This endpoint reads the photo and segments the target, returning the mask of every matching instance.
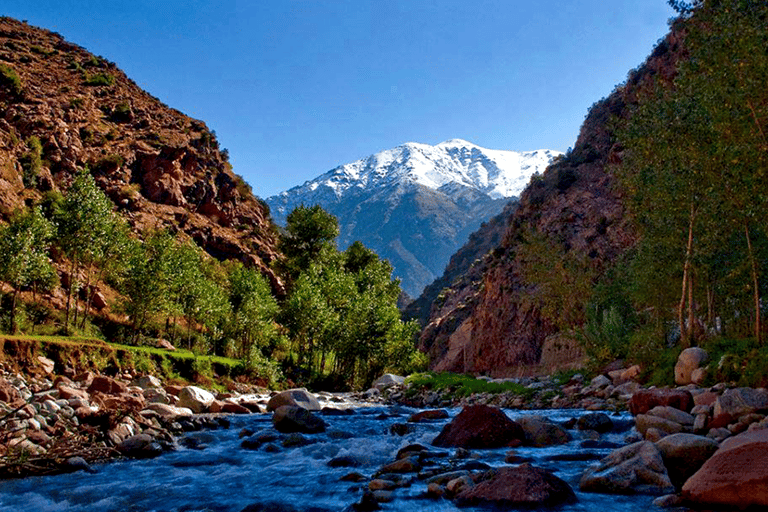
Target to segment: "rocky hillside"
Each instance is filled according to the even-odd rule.
[[[593,282],[620,255],[633,245],[636,236],[630,223],[621,195],[617,190],[610,165],[621,158],[620,148],[614,147],[608,121],[614,116],[623,116],[642,88],[656,79],[671,80],[680,54],[680,35],[674,31],[661,42],[642,66],[631,72],[626,83],[620,86],[608,97],[593,105],[583,125],[573,150],[548,168],[541,178],[533,181],[521,196],[518,209],[507,218],[505,231],[500,243],[479,261],[469,277],[460,280],[442,291],[434,302],[420,341],[421,348],[430,354],[433,369],[481,373],[497,376],[515,376],[548,371],[577,363],[581,355],[578,346],[558,334],[562,327],[552,318],[561,312],[545,312],[536,297],[548,292],[549,280],[561,279],[560,286],[567,289],[571,273],[562,269],[567,261],[582,262],[585,276]],[[549,261],[542,255],[532,254],[532,239],[543,240],[543,252],[551,253]],[[578,301],[578,293],[571,298]]]
[[[340,227],[339,246],[345,248],[355,241],[361,241],[391,263],[404,291],[415,297],[443,271],[451,256],[481,224],[500,212],[506,203],[520,193],[534,173],[541,172],[560,152],[548,150],[524,152],[489,150],[458,138],[435,145],[408,143],[338,167],[304,184],[267,199],[276,222],[284,223],[286,216],[297,206],[318,204],[338,218]]]
[[[280,284],[268,265],[276,256],[276,241],[266,207],[251,193],[250,187],[233,172],[214,134],[205,124],[167,106],[140,88],[112,63],[64,40],[60,35],[8,18],[0,18],[0,217],[7,219],[16,209],[39,199],[48,191],[64,191],[76,170],[87,166],[136,232],[165,227],[186,232],[210,254],[219,259],[238,259],[260,268],[279,290]]]

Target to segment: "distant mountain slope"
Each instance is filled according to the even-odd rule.
[[[555,162],[521,194],[517,210],[500,218],[505,227],[498,243],[465,272],[455,272],[457,280],[443,279],[412,304],[409,314],[423,320],[427,304],[440,286],[444,286],[432,302],[420,341],[420,348],[429,354],[432,370],[475,373],[503,377],[553,372],[579,363],[583,355],[577,343],[559,336],[561,330],[533,297],[544,288],[537,281],[526,281],[526,274],[537,272],[525,251],[531,247],[528,237],[536,233],[557,251],[562,251],[561,260],[567,257],[583,258],[596,277],[636,244],[637,235],[609,164],[620,162],[622,148],[615,145],[610,119],[627,116],[629,106],[655,81],[671,82],[683,50],[680,31],[673,30],[655,49],[643,65],[630,73],[626,83],[616,88],[611,95],[595,103],[588,113],[572,152]],[[557,275],[557,261],[549,261],[549,267],[537,270],[543,275]],[[498,233],[485,229],[472,236],[481,239]]]
[[[295,206],[319,204],[339,218],[340,230],[339,244],[342,249],[358,239],[392,263],[405,291],[412,296],[418,296],[424,288],[442,273],[451,256],[482,223],[500,212],[507,202],[521,192],[534,173],[541,173],[558,153],[549,149],[522,153],[511,151],[489,150],[455,138],[434,146],[423,144],[409,143],[336,168],[309,182],[267,199],[275,221],[283,225],[287,215]]]
[[[212,131],[203,123],[167,106],[140,88],[112,63],[64,40],[60,35],[4,16],[0,20],[0,219],[5,219],[24,204],[34,202],[49,190],[66,190],[73,174],[80,168],[88,167],[99,185],[116,204],[119,211],[139,233],[147,229],[163,227],[186,232],[207,252],[220,259],[238,259],[260,268],[278,290],[281,286],[269,264],[277,257],[276,240],[266,207],[253,196],[249,187],[232,170]],[[31,173],[23,164],[35,141],[39,141],[41,164]]]

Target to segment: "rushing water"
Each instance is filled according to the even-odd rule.
[[[415,425],[416,431],[403,437],[388,434],[390,424],[405,422],[413,409],[380,407],[357,409],[356,414],[347,416],[323,416],[329,427],[327,433],[305,436],[315,442],[305,446],[284,449],[276,453],[241,448],[239,433],[244,427],[254,431],[271,428],[270,415],[232,416],[230,429],[188,433],[202,444],[195,449],[182,447],[152,460],[114,462],[97,466],[94,475],[83,472],[0,482],[0,512],[88,511],[93,512],[165,511],[186,512],[198,511],[237,512],[250,505],[268,502],[287,503],[298,509],[342,510],[361,498],[363,484],[339,481],[341,477],[355,470],[369,477],[382,465],[393,460],[398,449],[412,443],[429,444],[447,421]],[[605,456],[611,449],[582,449],[578,431],[573,431],[575,439],[566,445],[544,448],[517,448],[517,455],[533,458],[535,465],[552,470],[576,490],[579,502],[559,509],[565,511],[595,511],[648,512],[652,497],[588,494],[578,492],[578,480],[582,472],[592,461],[563,461],[557,459]],[[453,502],[423,498],[427,484],[417,480],[409,487],[396,489],[394,502],[381,504],[384,511],[458,511]],[[473,451],[481,461],[493,466],[503,466],[507,449]],[[361,466],[354,468],[332,468],[327,465],[329,459],[346,455],[359,459]],[[554,421],[565,421],[584,413],[583,411],[539,411]],[[604,435],[604,440],[622,443],[626,432]],[[513,418],[535,412],[505,411]],[[459,409],[449,410],[453,417]]]

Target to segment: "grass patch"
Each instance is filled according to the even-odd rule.
[[[446,392],[450,395],[456,397],[464,397],[481,393],[497,394],[510,392],[523,397],[531,396],[533,391],[519,384],[511,382],[489,382],[482,379],[477,379],[472,376],[450,373],[425,372],[412,375],[406,379],[406,384],[410,385],[409,392],[415,394],[423,390]]]
[[[110,86],[114,83],[115,79],[113,75],[106,73],[100,73],[90,74],[86,73],[84,80],[84,85],[89,86]]]
[[[23,84],[18,74],[15,69],[5,64],[0,63],[0,84],[9,90],[14,96],[21,96],[23,92]]]

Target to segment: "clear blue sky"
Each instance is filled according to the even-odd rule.
[[[458,137],[488,148],[517,150],[548,149],[565,150],[574,143],[588,107],[625,79],[628,71],[640,64],[667,30],[667,21],[674,13],[663,0],[212,0],[2,0],[0,13],[61,33],[65,38],[117,63],[138,84],[170,106],[202,120],[217,132],[221,145],[229,149],[234,171],[243,176],[263,198],[302,183],[336,166],[409,141],[432,144]]]

